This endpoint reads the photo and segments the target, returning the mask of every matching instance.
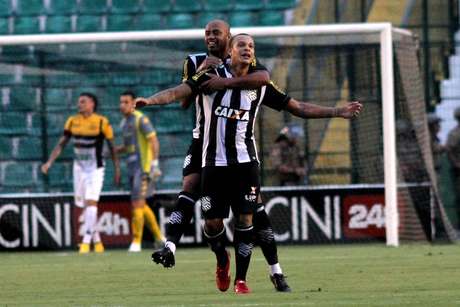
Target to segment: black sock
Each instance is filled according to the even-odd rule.
[[[254,226],[254,230],[256,239],[256,243],[260,246],[268,264],[271,265],[278,263],[278,259],[277,248],[271,223],[267,214],[264,209],[254,214],[253,222]]]
[[[167,225],[167,240],[177,244],[184,233],[187,227],[190,223],[194,215],[194,207],[195,203],[199,198],[194,194],[182,191],[179,194],[174,212],[171,214],[170,219]]]
[[[204,230],[204,234],[208,243],[211,248],[211,250],[215,253],[217,262],[219,267],[223,267],[226,266],[228,259],[227,252],[225,247],[226,243],[226,231],[225,226],[223,230],[222,230],[217,234],[209,234],[205,231]]]
[[[236,265],[236,273],[235,280],[246,280],[246,276],[248,269],[251,257],[253,245],[253,225],[249,226],[236,226],[234,233],[234,242]]]

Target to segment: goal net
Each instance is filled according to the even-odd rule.
[[[272,153],[279,132],[285,125],[298,132],[298,145],[305,158],[306,175],[300,184],[309,188],[334,186],[352,190],[363,189],[359,194],[366,196],[366,189],[382,190],[381,207],[365,206],[358,196],[353,207],[341,207],[341,214],[347,214],[357,233],[364,228],[384,229],[387,245],[398,245],[400,240],[416,240],[455,239],[455,234],[445,213],[439,196],[429,140],[416,40],[409,32],[394,29],[388,24],[349,24],[341,25],[245,28],[232,29],[233,34],[245,32],[255,36],[257,59],[269,70],[273,81],[293,98],[328,106],[342,106],[348,101],[359,100],[365,107],[359,118],[349,121],[341,119],[300,120],[284,112],[279,113],[266,108],[261,109],[256,126],[257,144],[261,160],[262,180],[264,186],[278,186],[278,176]],[[98,112],[108,117],[114,129],[117,143],[121,143],[120,128],[119,95],[126,90],[132,90],[139,96],[147,96],[181,82],[182,62],[189,53],[204,53],[203,30],[161,31],[44,35],[5,36],[1,39],[0,66],[1,109],[0,120],[0,193],[10,201],[13,193],[30,196],[33,204],[33,193],[40,193],[41,200],[56,193],[72,191],[72,152],[70,143],[45,177],[40,172],[39,165],[45,161],[62,133],[66,118],[77,111],[77,97],[82,92],[93,92],[99,99]],[[161,167],[164,174],[157,184],[157,189],[180,189],[182,164],[189,144],[194,123],[194,111],[181,109],[177,103],[169,106],[147,108],[143,110],[151,119],[158,133],[161,149]],[[103,191],[127,191],[127,178],[124,174],[122,188],[112,185],[113,166],[108,159]],[[0,225],[18,219],[20,209],[7,211],[0,203]],[[293,219],[288,220],[279,222],[287,224]]]

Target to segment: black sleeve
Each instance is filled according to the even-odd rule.
[[[254,58],[254,59],[251,64],[249,68],[249,73],[259,71],[268,71],[266,67],[259,62],[257,58]]]
[[[208,73],[212,74],[211,73],[215,74],[215,73],[214,69],[207,69],[209,70],[204,70],[197,73],[190,78],[185,81],[184,82],[191,87],[193,94],[195,94],[199,91],[199,87],[206,81],[210,79]]]
[[[271,81],[269,85],[266,86],[266,90],[263,98],[262,103],[263,104],[269,107],[278,111],[284,110],[285,109],[287,104],[291,98],[283,92]]]
[[[188,80],[196,74],[196,68],[194,62],[189,58],[191,57],[187,57],[184,61],[182,75],[182,82],[186,82]]]

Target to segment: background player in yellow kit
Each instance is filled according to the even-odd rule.
[[[120,95],[120,110],[124,117],[122,123],[123,145],[117,148],[117,152],[126,154],[130,188],[131,192],[132,216],[131,228],[132,228],[133,239],[129,249],[130,252],[141,252],[142,235],[145,219],[154,236],[157,241],[165,242],[165,238],[162,234],[155,217],[154,213],[146,203],[146,199],[154,194],[154,179],[161,175],[158,162],[159,152],[159,144],[155,129],[147,116],[135,109],[135,94],[129,90]]]
[[[103,185],[104,175],[104,161],[102,155],[104,140],[108,143],[115,170],[114,181],[117,186],[120,181],[120,171],[118,159],[113,144],[113,131],[108,119],[105,117],[96,113],[98,101],[96,96],[90,93],[81,93],[78,100],[78,107],[79,113],[68,118],[65,124],[64,133],[55,147],[46,163],[42,165],[41,169],[44,174],[47,174],[49,169],[60,154],[70,139],[73,138],[74,152],[73,174],[74,186],[75,204],[80,207],[84,207],[84,233],[82,242],[78,251],[83,254],[89,252],[91,242],[93,242],[95,252],[103,252],[104,248],[97,226],[97,205]]]

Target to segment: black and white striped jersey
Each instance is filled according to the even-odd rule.
[[[197,69],[204,61],[207,57],[207,53],[198,53],[196,54],[192,54],[188,55],[184,62],[183,67],[182,78],[182,82],[185,82],[195,75]],[[192,133],[194,139],[199,139],[202,135],[202,129],[204,122],[204,118],[202,104],[202,95],[197,95],[189,99],[195,99],[195,113],[196,121],[195,126]]]
[[[185,82],[193,77],[197,73],[197,69],[204,61],[208,57],[208,53],[197,53],[188,55],[184,62],[183,67],[182,78],[182,82]],[[202,104],[203,102],[203,98],[201,94],[198,94],[193,97],[189,99],[195,99],[195,109],[196,121],[195,126],[193,130],[193,138],[198,139],[202,138],[203,134],[204,117]],[[251,65],[249,73],[262,70],[268,70],[255,59]],[[227,57],[224,62],[228,62],[230,57]]]
[[[209,94],[201,93],[204,118],[202,162],[202,166],[226,166],[255,161],[259,162],[256,145],[254,137],[254,126],[258,111],[261,104],[280,111],[284,109],[291,98],[277,89],[275,85],[272,83],[254,90],[234,89],[228,89],[215,92]],[[206,73],[215,73],[221,77],[228,78],[233,77],[227,65],[223,65],[214,70],[202,71],[186,81],[195,93],[199,93],[199,86],[210,78]]]

